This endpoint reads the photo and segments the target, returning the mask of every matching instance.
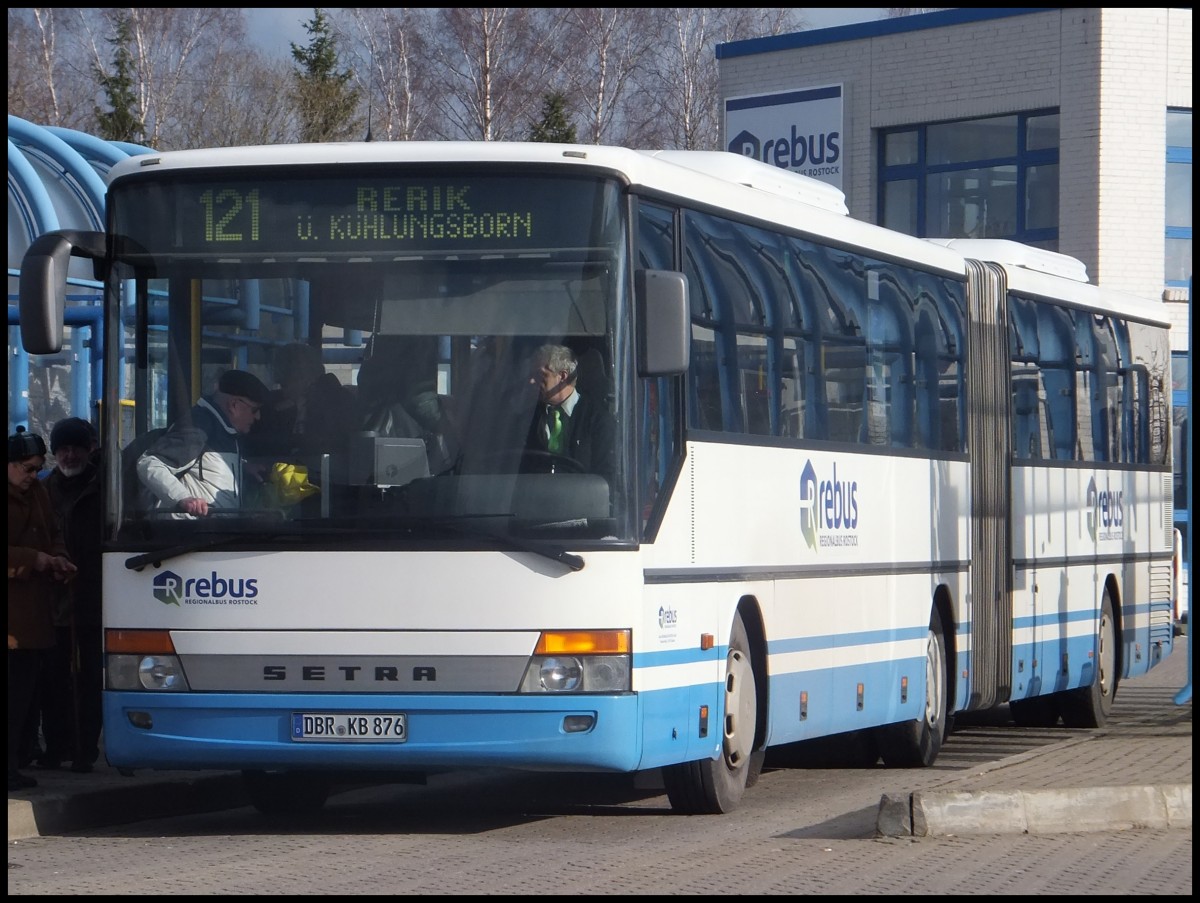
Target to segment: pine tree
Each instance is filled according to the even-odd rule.
[[[108,40],[114,47],[112,74],[106,74],[100,67],[96,66],[96,76],[111,108],[108,112],[97,105],[94,109],[99,137],[112,141],[143,143],[145,134],[145,124],[137,113],[137,98],[134,88],[134,63],[130,48],[130,26],[128,18],[124,15],[117,17],[114,36]]]
[[[560,92],[553,92],[544,96],[541,119],[531,125],[528,140],[535,142],[556,143],[577,143],[576,127],[568,120],[565,95]]]
[[[323,10],[316,7],[313,18],[304,26],[310,38],[306,47],[291,43],[292,55],[298,66],[294,73],[294,99],[300,122],[300,140],[306,142],[350,140],[361,127],[361,118],[358,113],[360,91],[350,83],[354,73],[348,70],[338,71],[340,63],[336,37],[331,33],[329,21]]]

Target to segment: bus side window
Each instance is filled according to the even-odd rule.
[[[918,318],[914,336],[915,374],[915,441],[918,447],[929,449],[941,448],[940,425],[940,393],[939,352],[933,319],[927,311],[922,311]]]
[[[1038,308],[1041,379],[1046,406],[1051,455],[1054,460],[1067,461],[1076,459],[1076,384],[1074,338],[1068,310],[1040,302]]]

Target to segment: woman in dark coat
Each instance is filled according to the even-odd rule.
[[[8,776],[10,792],[36,786],[36,780],[19,772],[25,726],[35,697],[44,659],[55,644],[53,609],[59,586],[75,577],[76,569],[67,556],[63,538],[55,522],[48,493],[37,474],[45,466],[46,448],[43,439],[20,428],[9,439],[8,661]]]

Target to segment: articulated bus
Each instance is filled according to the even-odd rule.
[[[892,767],[931,766],[959,713],[1007,704],[1022,724],[1103,725],[1121,680],[1147,672],[1172,652],[1173,546],[1168,327],[1161,305],[1097,288],[1072,258],[1004,241],[922,240],[852,219],[838,190],[738,155],[543,144],[379,142],[180,151],[134,157],[110,170],[106,233],[52,232],[34,241],[20,271],[20,327],[28,351],[50,354],[63,344],[64,275],[71,256],[90,258],[107,295],[103,316],[105,475],[105,756],[119,769],[238,769],[259,810],[291,813],[319,808],[339,782],[480,768],[625,773],[661,783],[675,812],[722,813],[738,805],[771,748],[786,752],[817,741]],[[241,505],[196,517],[146,508],[132,463],[149,438],[180,425],[226,369],[249,370],[271,386],[278,349],[298,342],[314,348],[357,418],[365,407],[368,369],[373,391],[419,380],[454,417],[453,455],[432,454],[430,435],[392,436],[356,419],[317,446],[282,455],[245,438],[246,474],[268,474],[266,485],[244,487]],[[572,457],[525,448],[537,401],[530,356],[545,343],[574,350],[578,393],[603,400],[614,423],[610,471],[595,474]],[[261,492],[281,472],[304,492]]]

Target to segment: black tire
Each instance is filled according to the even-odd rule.
[[[1107,589],[1103,593],[1096,644],[1095,666],[1092,684],[1088,687],[1065,691],[1057,695],[1064,725],[1073,728],[1096,728],[1104,726],[1111,712],[1119,681],[1116,626],[1111,598]]]
[[[722,719],[722,754],[716,758],[668,766],[663,769],[664,783],[673,811],[680,814],[717,814],[729,812],[739,804],[747,788],[757,782],[765,752],[755,748],[758,713],[758,695],[748,637],[740,615],[735,615],[726,661],[725,695]]]
[[[261,814],[272,816],[297,816],[313,814],[321,810],[329,796],[331,788],[330,781],[322,775],[309,772],[283,772],[243,771],[243,783],[251,803]]]
[[[949,670],[946,638],[939,612],[935,607],[931,613],[926,650],[926,698],[921,717],[912,721],[883,726],[877,729],[878,747],[884,764],[890,767],[928,767],[934,765],[947,732],[949,697],[948,692]]]

